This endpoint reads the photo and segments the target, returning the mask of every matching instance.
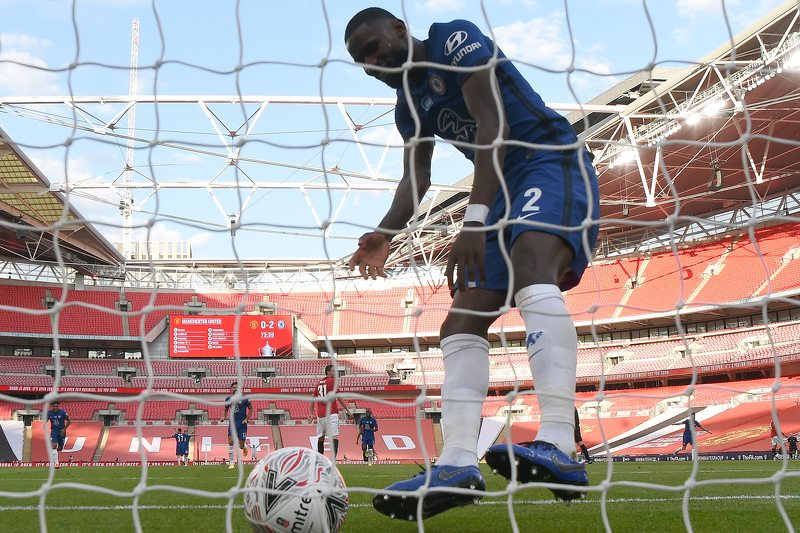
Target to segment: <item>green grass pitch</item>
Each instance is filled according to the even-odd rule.
[[[134,532],[133,499],[128,493],[139,488],[138,512],[143,532],[225,532],[227,492],[245,481],[225,466],[150,466],[144,483],[140,467],[65,467],[55,473],[52,489],[45,497],[47,528],[48,532]],[[688,516],[694,532],[768,532],[789,531],[776,504],[774,476],[782,469],[782,463],[769,461],[735,462],[700,462],[695,479],[700,483],[717,480],[716,484],[696,486],[689,495]],[[692,463],[614,463],[612,473],[604,463],[589,465],[590,479],[594,490],[609,482],[616,483],[605,493],[608,524],[613,532],[686,532],[682,505],[685,492],[678,489],[691,477]],[[602,491],[590,492],[586,500],[574,502],[568,507],[554,501],[548,490],[539,487],[520,489],[515,496],[513,510],[521,532],[605,532],[601,508]],[[371,496],[364,488],[379,489],[419,471],[416,465],[342,465],[340,469],[349,488],[351,505],[342,532],[418,532],[417,522],[391,520],[371,509]],[[486,496],[479,505],[455,509],[424,521],[426,532],[484,533],[512,531],[506,496]],[[0,497],[0,531],[7,533],[39,532],[38,495],[21,498]],[[36,493],[48,479],[48,468],[1,468],[0,491],[17,494]],[[800,461],[791,463],[779,487],[781,502],[794,528],[800,530]],[[237,496],[232,511],[232,531],[250,532],[241,508],[242,496]],[[507,490],[507,482],[482,465],[490,493]],[[162,489],[166,486],[177,486],[198,491],[218,492],[217,497],[181,494]],[[121,494],[111,495],[92,491],[88,484],[113,489]],[[656,484],[665,489],[641,488],[641,484]]]

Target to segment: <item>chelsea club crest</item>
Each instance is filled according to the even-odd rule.
[[[445,84],[443,80],[440,76],[436,75],[432,75],[429,79],[429,84],[433,92],[438,95],[444,95],[446,88]]]

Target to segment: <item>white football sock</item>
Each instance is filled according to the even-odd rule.
[[[59,466],[59,460],[58,453],[57,449],[51,449],[51,459],[54,466]]]
[[[541,421],[536,439],[554,444],[562,451],[570,455],[575,454],[574,431],[574,400],[577,360],[577,333],[558,286],[546,284],[535,284],[520,289],[515,295],[515,300],[526,327],[526,344],[534,385],[541,411]]]
[[[234,446],[230,446],[230,444],[228,448],[229,454],[229,460],[230,464],[234,464]]]
[[[441,340],[445,372],[445,378],[442,387],[442,424],[444,443],[437,465],[465,466],[477,466],[477,443],[479,434],[483,404],[487,394],[489,379],[489,342],[478,335],[466,334],[455,334]]]

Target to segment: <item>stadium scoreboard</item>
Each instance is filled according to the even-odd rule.
[[[235,347],[238,343],[240,357],[245,358],[293,357],[293,324],[291,315],[195,316],[181,316],[170,316],[170,357],[182,358],[235,358]]]

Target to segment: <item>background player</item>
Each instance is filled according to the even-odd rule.
[[[784,441],[785,435],[778,433],[775,424],[774,420],[771,420],[770,425],[770,433],[772,448],[773,458],[777,460],[781,459],[781,449]]]
[[[373,463],[375,438],[374,434],[378,429],[377,420],[373,417],[371,409],[367,408],[364,416],[362,416],[359,422],[358,432],[356,440],[357,444],[361,438],[364,462],[371,466]]]
[[[798,451],[797,444],[798,440],[796,435],[792,434],[786,440],[788,448],[787,450],[789,455],[789,459],[798,459]]]
[[[317,404],[316,415],[317,413],[317,428],[316,435],[318,440],[317,449],[319,453],[324,455],[324,441],[326,434],[329,436],[331,447],[331,459],[335,462],[338,450],[339,420],[339,406],[333,401],[328,402],[322,400],[311,402],[310,411],[307,422],[311,423],[315,412],[314,405]],[[334,376],[335,372],[333,364],[330,364],[325,366],[325,377],[321,379],[316,388],[314,398],[321,398],[334,391],[335,385],[335,381]],[[349,417],[353,415],[341,397],[337,400],[345,410]]]
[[[405,142],[403,176],[388,211],[375,231],[362,236],[348,267],[358,267],[363,278],[382,276],[393,236],[404,231],[431,184],[431,165],[435,136],[460,143],[455,147],[474,163],[474,175],[463,227],[450,249],[446,274],[454,300],[440,331],[445,373],[442,394],[443,451],[431,471],[430,487],[458,487],[485,490],[485,482],[478,467],[477,446],[483,402],[487,394],[489,373],[488,329],[505,306],[509,292],[525,323],[527,350],[541,412],[541,425],[531,447],[501,445],[490,448],[485,457],[492,469],[509,478],[517,468],[519,482],[550,481],[572,485],[589,485],[585,468],[574,459],[574,401],[577,359],[577,334],[561,293],[577,285],[592,253],[599,226],[583,222],[599,219],[599,190],[589,151],[580,144],[568,120],[548,107],[506,56],[472,23],[462,20],[432,25],[425,41],[411,37],[404,22],[381,8],[369,8],[356,14],[344,30],[347,50],[357,63],[365,64],[365,72],[397,90],[396,124]],[[476,501],[475,495],[438,490],[426,494],[421,511],[424,518]],[[418,497],[378,493],[372,502],[380,513],[406,518],[417,516]],[[392,491],[416,492],[430,477],[426,474],[390,485]],[[571,489],[554,491],[556,496],[570,501],[583,493]],[[501,60],[489,68],[457,71],[452,67],[477,67],[492,62],[495,55]],[[509,272],[502,250],[509,250],[514,285]],[[400,68],[408,61],[427,64],[404,71]],[[491,227],[503,219],[511,224],[501,232]],[[498,186],[503,178],[511,201],[508,210],[504,191]],[[533,149],[520,143],[548,145],[553,149]],[[518,143],[493,145],[507,139]]]
[[[188,466],[189,444],[189,438],[194,436],[194,432],[190,433],[184,433],[181,428],[177,428],[176,433],[166,438],[174,438],[176,441],[176,453],[178,466],[179,465],[183,464]]]
[[[51,428],[50,432],[51,452],[51,461],[56,469],[60,468],[59,463],[58,453],[62,451],[65,441],[67,428],[70,426],[71,422],[70,418],[66,412],[60,408],[60,402],[53,401],[47,415]]]
[[[682,422],[685,427],[683,435],[682,447],[678,448],[673,454],[677,456],[680,452],[685,450],[688,444],[693,446],[693,452],[696,451],[697,446],[692,432],[691,426],[693,422],[694,428],[698,428],[710,434],[713,433],[700,425],[695,418],[694,413],[690,413],[689,418]]]
[[[220,421],[229,420],[228,415],[229,408],[232,408],[233,420],[233,424],[229,426],[228,432],[229,442],[229,469],[235,468],[235,460],[234,436],[241,451],[240,461],[247,456],[246,440],[247,430],[247,425],[253,411],[253,407],[248,397],[242,396],[236,403],[232,403],[232,399],[238,389],[238,383],[235,382],[231,384],[231,396],[226,397],[225,402],[224,414]]]
[[[575,424],[574,437],[576,445],[580,448],[583,455],[585,459],[586,463],[591,463],[595,462],[591,459],[587,448],[583,442],[580,427],[580,421],[578,411],[575,407]]]

